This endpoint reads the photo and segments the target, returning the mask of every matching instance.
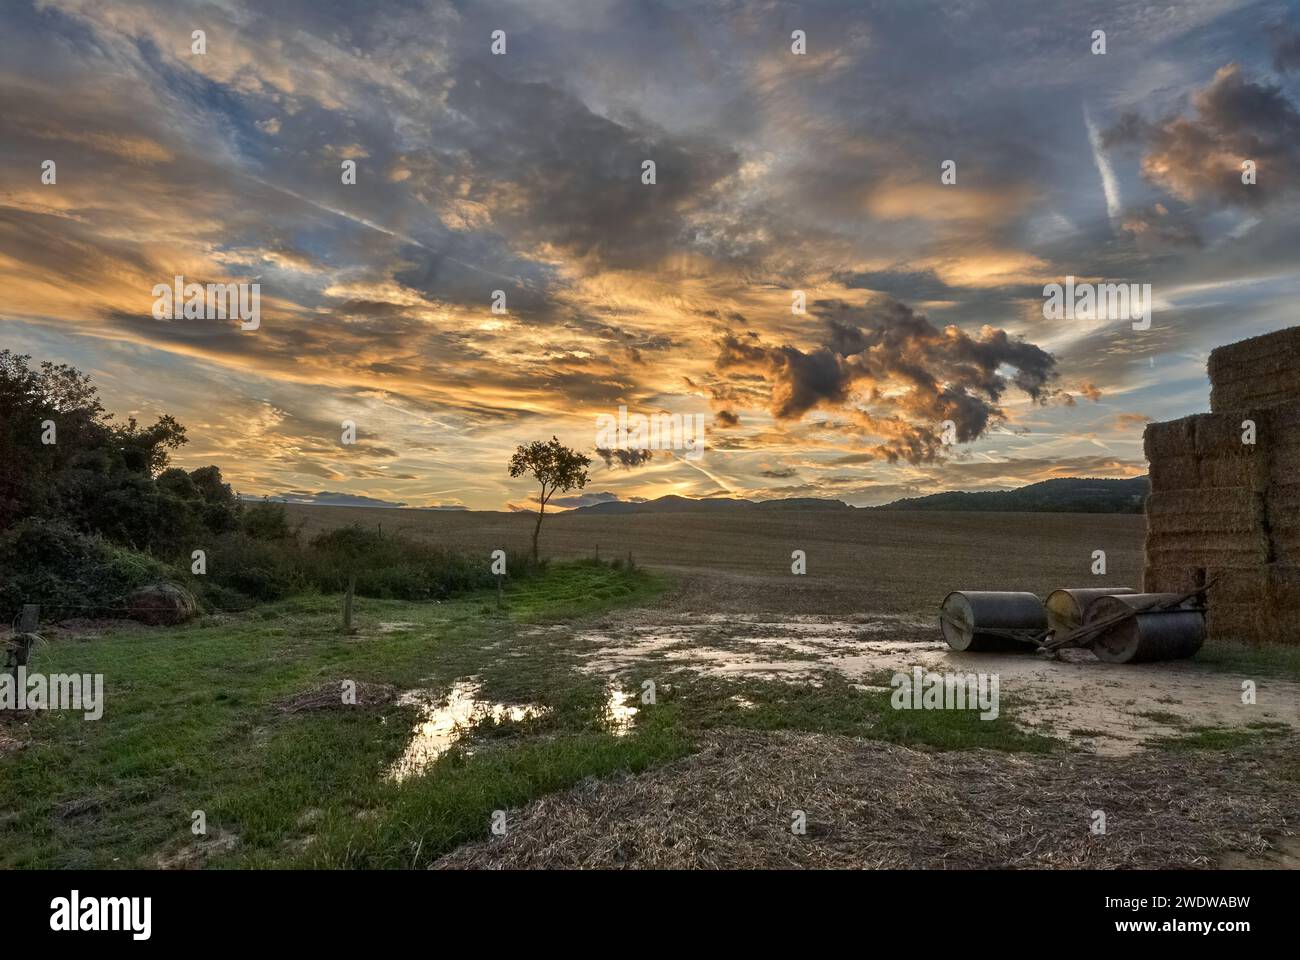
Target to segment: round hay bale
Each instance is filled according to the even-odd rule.
[[[183,587],[172,583],[163,582],[143,586],[134,591],[127,597],[126,603],[129,618],[150,625],[175,625],[192,619],[198,612],[198,604],[193,595]]]
[[[1046,615],[1041,602],[1035,594],[1025,592],[975,591],[954,591],[945,598],[941,607],[940,626],[945,640],[953,650],[974,652],[1023,651],[1033,648],[1031,636],[1045,632],[1047,625]]]

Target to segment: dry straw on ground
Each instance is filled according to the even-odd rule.
[[[396,688],[385,684],[357,682],[355,688],[355,702],[344,703],[342,681],[334,681],[325,683],[311,689],[277,700],[274,705],[281,713],[291,714],[300,712],[383,705],[394,701],[397,694]]]
[[[1218,755],[1213,763],[1197,751],[1146,752],[1130,758],[1103,758],[1086,754],[1021,755],[982,750],[934,753],[857,739],[793,733],[765,734],[729,731],[715,735],[702,752],[649,773],[608,782],[588,782],[509,814],[507,836],[460,848],[436,863],[437,868],[1047,868],[1109,868],[1208,867],[1229,850],[1258,856],[1274,839],[1296,830],[1300,799],[1294,779],[1297,738],[1261,743]],[[790,830],[794,810],[806,811],[807,835],[797,836]],[[1095,810],[1105,812],[1107,833],[1095,836],[1090,828]]]

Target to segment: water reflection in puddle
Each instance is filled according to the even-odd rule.
[[[549,712],[549,707],[537,704],[507,704],[480,699],[481,684],[471,678],[454,682],[444,699],[436,698],[430,690],[420,689],[404,692],[396,701],[398,705],[419,707],[421,711],[404,754],[389,768],[388,777],[398,782],[424,771],[482,722],[518,722],[543,716]],[[604,705],[606,729],[615,736],[624,736],[631,731],[638,708],[634,705],[635,697],[611,681],[607,688]],[[468,755],[474,751],[467,748],[463,751]]]
[[[634,699],[633,694],[628,693],[615,683],[611,682],[608,687],[605,707],[606,711],[606,721],[609,731],[616,736],[623,736],[630,732],[635,716],[638,712],[638,707],[628,705]]]
[[[481,684],[471,679],[454,682],[445,699],[432,699],[428,690],[414,690],[400,695],[398,705],[413,705],[421,708],[421,716],[412,729],[412,738],[403,755],[390,768],[388,777],[399,782],[424,770],[445,753],[478,724],[487,720],[498,723],[509,721],[517,722],[543,716],[549,709],[537,704],[515,705],[487,701],[479,698]]]

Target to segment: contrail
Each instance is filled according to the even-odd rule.
[[[379,223],[343,210],[326,205],[289,189],[249,174],[242,174],[248,178],[259,184],[287,195],[318,209],[421,248],[455,264],[493,278],[531,289],[536,289],[533,283],[518,276],[504,275],[452,257],[441,251],[433,248],[413,237],[393,230]]]
[[[669,455],[675,460],[698,471],[730,493],[736,492],[734,487],[719,477],[695,463],[683,457],[678,456],[669,450]]]
[[[1084,118],[1093,155],[1101,180],[1109,218],[1113,227],[1121,211],[1121,202],[1117,180],[1109,160],[1104,151],[1099,131],[1092,119],[1085,102],[1083,108]]]

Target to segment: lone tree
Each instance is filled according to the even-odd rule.
[[[509,471],[511,477],[531,475],[541,486],[538,515],[532,538],[532,549],[534,562],[538,561],[538,539],[546,505],[556,491],[567,492],[573,488],[582,489],[589,479],[586,469],[592,462],[590,458],[562,445],[554,435],[549,442],[535,441],[527,445],[520,445],[510,460]]]

